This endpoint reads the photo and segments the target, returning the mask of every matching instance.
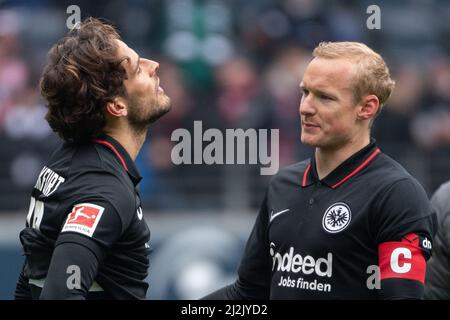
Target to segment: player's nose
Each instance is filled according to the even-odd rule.
[[[310,115],[315,113],[315,109],[311,98],[311,95],[306,96],[308,97],[303,96],[300,102],[299,109],[299,114],[302,115]]]

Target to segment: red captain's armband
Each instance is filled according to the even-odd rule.
[[[411,233],[403,237],[401,241],[393,242],[386,242],[379,244],[378,249],[380,273],[380,280],[397,278],[398,279],[406,279],[419,281],[423,284],[425,279],[426,265],[426,261],[420,246],[420,240],[419,236],[413,233]]]

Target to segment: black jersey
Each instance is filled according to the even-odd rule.
[[[239,278],[235,284],[210,295],[206,299],[244,299],[249,298],[270,299],[376,299],[380,297],[389,298],[421,298],[425,273],[425,261],[431,252],[431,240],[434,233],[435,219],[426,194],[421,185],[397,163],[379,150],[372,139],[370,144],[348,159],[322,180],[318,179],[314,157],[281,170],[271,181],[255,224],[247,244],[239,269]]]
[[[427,272],[427,282],[425,288],[425,298],[435,300],[450,300],[450,256],[449,252],[450,248],[450,180],[440,186],[438,190],[433,195],[431,199],[431,203],[437,214],[439,229],[434,239],[434,247],[433,256],[428,265]]]
[[[89,298],[93,291],[102,298],[133,299],[145,299],[148,286],[146,280],[149,263],[148,259],[150,232],[143,216],[140,198],[137,187],[141,177],[131,158],[123,147],[111,137],[103,135],[91,143],[79,144],[64,143],[52,156],[48,163],[42,170],[33,191],[25,229],[21,232],[20,237],[26,257],[20,287],[26,287],[26,283],[41,287],[48,297],[68,298],[80,295]],[[67,286],[74,292],[61,292],[62,297],[52,293],[50,288],[46,288],[47,283],[53,283],[54,287],[65,286],[67,281]],[[66,250],[54,257],[62,245]],[[76,272],[80,273],[81,279],[71,278]],[[21,294],[16,292],[16,298]]]

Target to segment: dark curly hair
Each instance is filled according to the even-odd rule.
[[[40,82],[41,95],[47,100],[48,111],[46,117],[51,128],[62,138],[66,141],[79,143],[93,139],[101,132],[105,124],[105,110],[106,104],[118,96],[127,96],[123,81],[126,77],[125,69],[119,64],[126,58],[118,56],[118,47],[115,40],[120,38],[114,27],[95,18],[87,18],[78,27],[73,29],[50,49],[48,56],[48,62],[44,69]]]

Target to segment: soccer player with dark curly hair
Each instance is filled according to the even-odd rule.
[[[15,290],[15,299],[145,299],[148,285],[144,278],[148,276],[150,231],[143,216],[140,198],[137,187],[141,178],[134,162],[144,142],[149,125],[172,109],[170,99],[159,85],[157,62],[141,57],[124,43],[115,29],[110,25],[94,18],[88,18],[53,46],[49,52],[48,61],[40,81],[41,93],[47,102],[48,112],[46,118],[52,129],[65,141],[54,153],[42,170],[33,189],[25,228],[19,234],[26,259]]]

